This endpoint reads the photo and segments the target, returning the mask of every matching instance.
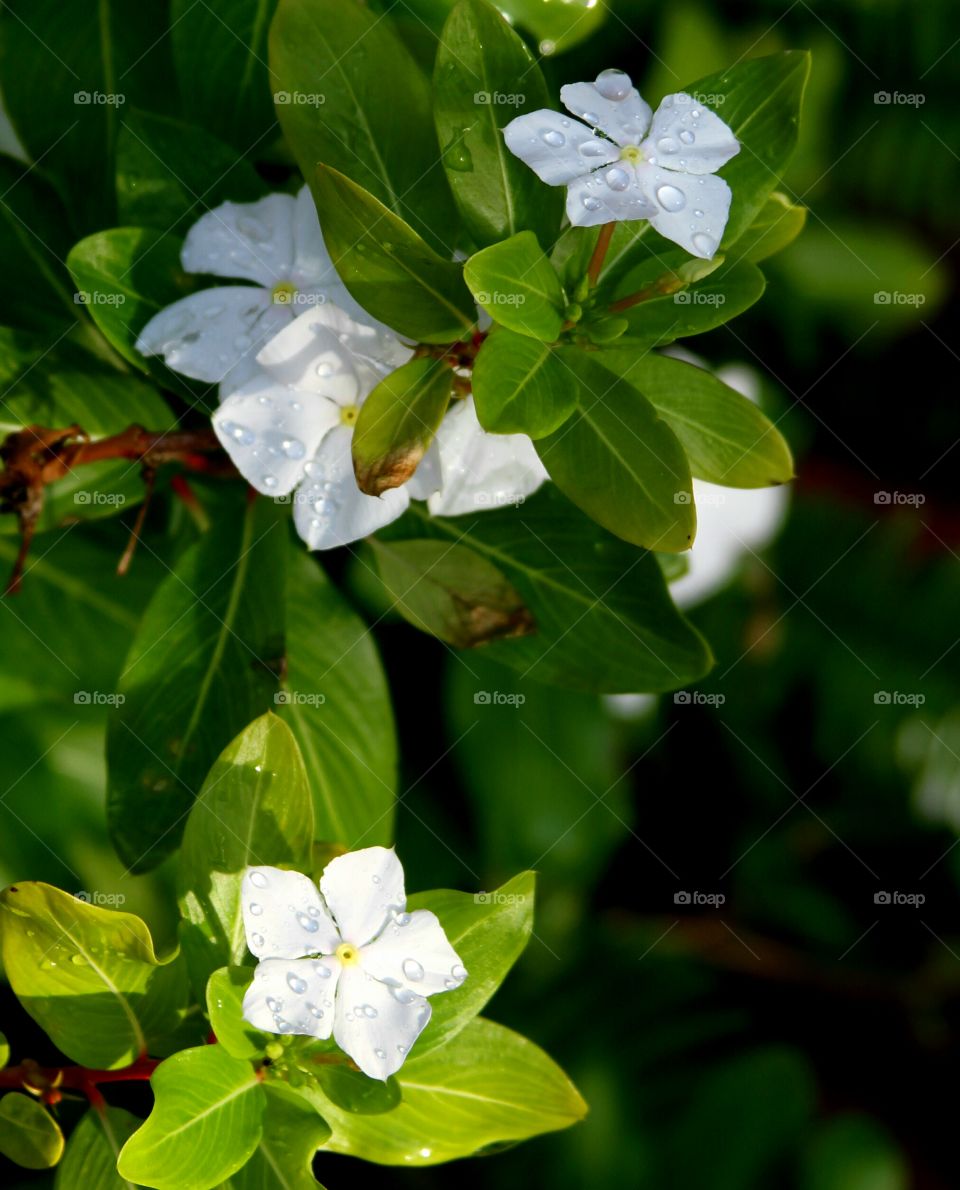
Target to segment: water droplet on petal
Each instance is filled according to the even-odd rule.
[[[263,906],[255,902],[251,902],[248,906],[249,913],[254,916],[260,916],[263,912]]]
[[[697,252],[702,254],[707,257],[712,256],[716,249],[716,243],[713,238],[705,233],[696,233],[692,238],[692,243]]]
[[[689,145],[694,143],[696,138],[694,133],[688,129],[684,129],[679,134],[679,139],[685,144]]]
[[[460,964],[455,964],[451,971],[452,977],[459,982],[462,982],[467,976],[467,970]]]
[[[385,1050],[380,1049],[375,1049],[375,1055],[378,1059],[382,1060],[386,1058]]]
[[[402,970],[405,977],[412,982],[418,982],[422,980],[424,976],[424,970],[421,964],[413,958],[406,958],[402,964]]]
[[[391,994],[396,1001],[402,1005],[406,1005],[412,1003],[416,999],[416,995],[413,991],[398,984],[389,984],[388,986]]]
[[[601,207],[601,203],[599,199],[589,195],[585,195],[582,199],[582,204],[587,211],[596,211]]]
[[[583,120],[590,124],[597,125],[599,122],[599,118],[594,112],[584,111],[580,113]]]
[[[277,483],[276,477],[271,474],[267,473],[261,477],[261,481],[266,488],[269,489],[276,487]]]
[[[311,1003],[307,1003],[307,1009],[316,1019],[322,1019],[324,1014],[322,1009]]]
[[[251,942],[256,948],[261,949],[264,945],[264,939],[262,935],[257,933],[251,933]]]
[[[703,210],[699,209],[695,209],[693,213],[696,218],[703,218],[704,214]]]
[[[663,137],[658,140],[656,146],[658,152],[667,155],[676,153],[679,149],[678,143],[671,137]]]
[[[333,374],[333,368],[329,363],[321,362],[316,366],[315,371],[318,377],[323,378],[327,378]]]
[[[396,1049],[397,1053],[401,1055],[401,1056],[405,1055],[408,1051],[407,1047],[401,1044],[397,1044]]]
[[[606,99],[613,101],[621,101],[629,95],[632,88],[631,80],[626,74],[614,68],[603,70],[597,77],[595,85],[600,94]]]
[[[595,140],[589,140],[582,143],[579,148],[579,151],[582,156],[589,158],[596,158],[602,156],[609,156],[612,147],[605,146],[602,142]]]
[[[661,206],[668,212],[677,212],[685,207],[686,199],[684,192],[672,185],[664,185],[657,188],[656,197]]]
[[[546,130],[541,133],[541,139],[546,146],[558,148],[563,146],[566,142],[564,134],[556,130]]]
[[[624,169],[617,167],[613,167],[604,174],[606,183],[610,189],[619,192],[625,191],[628,187],[630,182],[629,174]]]
[[[307,989],[307,982],[291,971],[287,976],[286,982],[293,992],[297,994],[303,994]]]
[[[319,930],[319,922],[305,913],[299,912],[296,916],[297,921],[302,928],[308,932],[315,933]]]
[[[273,997],[266,997],[266,1005],[269,1010],[274,1013],[279,1013],[282,1008],[282,1002]]]

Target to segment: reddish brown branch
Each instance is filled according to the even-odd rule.
[[[591,289],[595,287],[598,281],[616,225],[613,221],[601,226],[600,233],[589,263],[587,272],[588,284]]]
[[[81,1091],[95,1108],[103,1104],[103,1098],[98,1089],[99,1085],[118,1082],[148,1081],[161,1060],[143,1056],[127,1067],[114,1070],[96,1070],[80,1066],[44,1067],[31,1060],[26,1060],[19,1065],[0,1070],[0,1089],[24,1090],[39,1097],[45,1104],[52,1105],[58,1103],[64,1090]]]

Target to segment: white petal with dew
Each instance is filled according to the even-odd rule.
[[[707,174],[715,172],[740,151],[740,145],[732,131],[720,117],[685,93],[676,93],[663,99],[653,119],[648,137],[643,146],[646,153],[655,157],[658,166],[694,174]]]
[[[334,956],[312,959],[266,959],[256,967],[253,980],[244,996],[242,1011],[243,1018],[257,1029],[273,1033],[307,1035],[320,1039],[330,1038],[334,1025],[337,987],[341,974],[341,964]]]
[[[241,886],[241,907],[248,948],[258,958],[294,959],[321,953],[332,954],[341,940],[316,886],[305,874],[266,866],[247,868]]]
[[[457,989],[467,977],[467,973],[435,914],[426,910],[418,910],[411,913],[397,913],[379,936],[363,949],[363,969],[377,979],[391,986],[424,996]]]
[[[290,195],[274,193],[252,203],[227,202],[205,213],[188,231],[181,254],[181,262],[185,271],[252,280],[269,289],[280,281],[289,280],[294,261],[294,241],[293,228],[295,201]]]
[[[591,129],[575,120],[547,108],[515,117],[503,130],[505,142],[512,153],[519,158],[549,185],[567,184],[595,168],[618,158],[619,148],[605,139],[596,137]]]
[[[659,234],[676,243],[692,255],[705,259],[712,259],[721,241],[729,213],[731,194],[728,184],[721,178],[714,175],[685,175],[644,164],[637,169],[645,191],[656,204],[656,213],[649,216],[650,223]]]
[[[385,1080],[399,1069],[417,1038],[431,1018],[431,1007],[427,1000],[415,994],[411,999],[404,989],[391,988],[366,974],[359,965],[343,969],[337,993],[334,1039],[368,1077]]]
[[[345,941],[361,947],[376,937],[395,912],[402,912],[406,902],[403,868],[393,849],[375,846],[350,852],[335,858],[328,863],[320,879],[320,888]]]
[[[568,187],[565,213],[573,226],[594,226],[614,221],[646,219],[657,213],[657,208],[643,189],[638,169],[628,161],[618,161],[574,182]]]
[[[631,84],[627,76],[617,71],[618,79],[627,81],[617,86],[605,86],[605,76],[609,78],[613,72],[604,72],[595,83],[583,82],[561,86],[560,97],[567,109],[593,127],[598,128],[619,145],[639,144],[650,125],[652,110]],[[623,96],[619,98],[607,97],[617,95]]]

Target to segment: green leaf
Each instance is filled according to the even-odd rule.
[[[490,561],[464,546],[429,540],[418,540],[390,543],[370,539],[379,575],[397,610],[413,625],[452,645],[463,648],[475,647],[496,640],[525,635],[535,630],[532,618],[519,595],[502,573]]]
[[[467,231],[480,247],[490,245],[526,229],[539,234],[546,244],[555,238],[562,211],[563,195],[560,189],[545,190],[533,172],[507,149],[501,130],[516,116],[551,105],[541,71],[521,38],[511,29],[498,10],[482,0],[462,0],[452,10],[444,26],[434,73],[434,112],[444,168]]]
[[[74,6],[67,21],[60,0],[10,0],[4,5],[2,46],[4,103],[18,134],[33,161],[42,162],[43,170],[54,178],[74,225],[84,231],[110,226],[114,221],[114,150],[120,119],[132,107],[166,108],[175,99],[169,81],[171,73],[166,38],[167,14],[162,4],[131,5],[124,0],[106,0]]]
[[[330,1137],[330,1129],[313,1108],[304,1104],[300,1097],[276,1084],[268,1084],[264,1087],[265,1109],[263,1120],[263,1133],[259,1144],[248,1162],[223,1185],[230,1190],[321,1190],[312,1173],[312,1156]]]
[[[0,951],[10,984],[25,1009],[49,1036],[56,1046],[76,1062],[94,1068],[123,1067],[148,1050],[152,1039],[174,1027],[187,996],[181,963],[157,960],[149,930],[137,916],[91,905],[47,884],[27,882],[9,886],[0,896]]]
[[[8,433],[30,425],[66,427],[76,423],[93,439],[120,432],[133,423],[158,431],[174,427],[175,420],[170,408],[153,387],[138,377],[103,367],[87,366],[81,369],[63,360],[48,367],[44,359],[22,377],[0,403],[0,433]],[[99,485],[91,481],[85,466],[83,471],[66,476],[54,490],[98,489]],[[123,463],[122,470],[132,473],[137,485],[142,488],[138,467],[128,461]],[[73,509],[74,515],[84,514],[82,503]]]
[[[200,215],[229,199],[236,202],[254,201],[266,193],[266,189],[251,165],[221,141],[193,125],[143,112],[131,111],[123,116],[117,144],[117,201],[119,222],[132,226],[149,226],[183,235]],[[231,101],[236,97],[236,87],[231,86]]]
[[[328,248],[335,265],[347,288],[365,310],[403,334],[422,342],[445,343],[460,339],[474,327],[475,313],[459,265],[436,254],[411,226],[344,174],[321,164],[306,175],[314,179],[312,188]]]
[[[788,197],[779,191],[770,194],[750,225],[737,240],[734,250],[730,254],[731,259],[745,259],[755,262],[763,260],[783,250],[799,236],[806,223],[807,207],[792,203]]]
[[[560,281],[532,231],[523,231],[502,242],[484,249],[472,256],[464,267],[464,278],[478,304],[499,324],[517,332],[550,342],[557,339],[564,321],[565,299]]]
[[[433,1010],[430,1022],[417,1042],[415,1056],[420,1057],[428,1051],[445,1044],[463,1030],[481,1011],[499,987],[528,943],[533,928],[536,874],[528,871],[518,874],[495,891],[472,894],[448,890],[436,890],[415,894],[408,899],[407,910],[428,909],[437,915],[447,937],[469,974],[462,985],[431,1000]]]
[[[392,1076],[383,1082],[368,1077],[361,1072],[342,1065],[324,1064],[317,1068],[315,1077],[325,1096],[338,1107],[352,1114],[379,1115],[392,1111],[400,1102],[402,1097],[396,1078]]]
[[[0,1071],[9,1063],[10,1055],[10,1047],[6,1037],[3,1033],[0,1033]]]
[[[128,1139],[119,1156],[118,1171],[125,1179],[161,1190],[208,1190],[243,1167],[260,1142],[265,1096],[252,1064],[232,1057],[216,1044],[181,1051],[159,1065],[151,1078],[155,1099],[153,1110],[142,1127]]]
[[[764,277],[756,265],[748,261],[741,261],[730,265],[724,264],[702,280],[688,286],[668,288],[667,292],[654,294],[623,312],[628,322],[628,329],[623,341],[639,346],[661,345],[703,333],[728,322],[754,304],[762,295],[765,285]],[[623,289],[645,289],[636,272],[621,284]]]
[[[202,995],[211,974],[228,965],[239,966],[248,959],[240,899],[243,874],[248,866],[266,864],[304,869],[309,861],[313,830],[313,809],[301,752],[288,725],[269,712],[254,721],[229,743],[209,771],[186,822],[178,871],[178,895],[184,920],[181,935],[196,990]]]
[[[548,55],[567,50],[592,36],[606,20],[608,5],[591,0],[504,0],[502,8],[512,21],[530,32],[537,42],[540,54]]]
[[[884,1128],[869,1116],[850,1113],[831,1118],[819,1125],[807,1148],[801,1167],[800,1190],[907,1190],[911,1183],[907,1162],[904,1155]]]
[[[286,611],[286,678],[278,712],[291,728],[301,748],[314,801],[315,838],[352,848],[392,843],[397,758],[394,722],[388,686],[372,634],[298,542],[290,546]]]
[[[587,1109],[576,1089],[559,1067],[538,1046],[520,1035],[484,1019],[475,1019],[447,1045],[422,1055],[415,1050],[396,1076],[404,1098],[386,1121],[378,1116],[353,1115],[325,1101],[316,1105],[333,1130],[325,1148],[384,1164],[426,1166],[471,1155],[488,1146],[519,1140],[569,1126],[582,1118]]]
[[[271,145],[271,134],[278,134],[271,98],[267,56],[267,35],[277,0],[177,0],[172,0],[169,31],[178,86],[185,111],[201,115],[205,127],[246,155],[263,154]]]
[[[152,868],[176,847],[197,789],[219,753],[250,720],[270,706],[277,684],[276,671],[283,648],[282,628],[268,610],[279,605],[286,541],[276,506],[261,499],[209,533],[187,551],[158,588],[142,620],[126,662],[119,689],[125,700],[110,716],[107,743],[108,778],[107,811],[112,838],[122,858],[137,872]]]
[[[129,1190],[129,1184],[117,1173],[116,1164],[120,1150],[125,1142],[140,1125],[140,1120],[122,1108],[107,1105],[102,1112],[91,1110],[84,1115],[68,1139],[63,1158],[57,1169],[54,1190],[74,1190],[78,1187],[89,1187],[93,1190]]]
[[[683,451],[673,431],[639,391],[578,349],[566,349],[561,356],[577,377],[580,391],[577,413],[554,434],[538,441],[537,449],[554,482],[575,503],[600,524],[623,539],[646,548],[672,552],[684,550],[692,544],[696,521],[689,467]]]
[[[604,366],[636,387],[656,409],[680,440],[694,476],[724,486],[752,488],[787,482],[793,477],[792,457],[784,438],[755,404],[700,367],[653,353],[638,354],[627,348],[614,348],[599,355]]]
[[[416,507],[377,537],[392,541],[412,537],[429,537],[468,546],[498,567],[518,591],[536,621],[536,634],[485,646],[484,655],[513,667],[526,677],[579,689],[607,692],[674,689],[696,680],[710,668],[713,659],[704,641],[673,607],[654,556],[630,547],[578,512],[551,484],[519,507],[486,511],[474,518],[432,518]]]
[[[353,464],[359,490],[377,497],[387,490],[401,485],[411,478],[429,447],[450,402],[453,374],[445,362],[420,356],[403,365],[377,384],[361,406],[352,440]]]
[[[535,439],[551,433],[560,427],[574,411],[577,401],[577,384],[573,374],[551,346],[500,327],[486,338],[476,358],[473,371],[472,386],[478,420],[488,432],[506,434],[523,432]]]
[[[210,975],[206,990],[206,1004],[211,1028],[219,1044],[233,1057],[249,1059],[261,1058],[272,1038],[249,1025],[242,1017],[242,1002],[253,975],[251,967],[234,966],[221,968]]]
[[[281,0],[270,30],[270,65],[278,119],[306,180],[314,178],[317,162],[334,168],[408,223],[449,259],[453,252],[451,200],[437,166],[439,157],[428,81],[392,29],[389,19],[343,0]],[[326,238],[329,215],[315,191]],[[365,309],[375,311],[358,297]]]
[[[183,272],[180,266],[181,241],[174,236],[144,228],[117,228],[84,238],[72,248],[67,258],[67,264],[78,290],[87,296],[86,308],[109,343],[130,363],[142,371],[151,372],[169,386],[173,373],[161,363],[146,360],[135,348],[137,338],[147,321],[162,309],[199,288],[200,282]]]
[[[20,1092],[11,1092],[0,1098],[0,1153],[22,1167],[30,1169],[47,1169],[57,1164],[64,1150],[64,1139],[58,1124],[39,1102]]]

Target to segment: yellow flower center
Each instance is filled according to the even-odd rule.
[[[629,145],[621,148],[620,155],[620,160],[625,160],[634,165],[641,163],[644,159],[643,154],[639,146]]]
[[[340,415],[340,420],[342,425],[349,426],[354,426],[357,421],[359,413],[359,407],[356,405],[341,406]]]
[[[345,967],[353,966],[358,964],[360,960],[360,953],[358,948],[348,943],[342,943],[337,949],[335,953],[341,964]]]
[[[275,285],[271,291],[271,298],[274,304],[281,305],[289,305],[293,303],[297,293],[296,287],[289,282],[284,281]]]

